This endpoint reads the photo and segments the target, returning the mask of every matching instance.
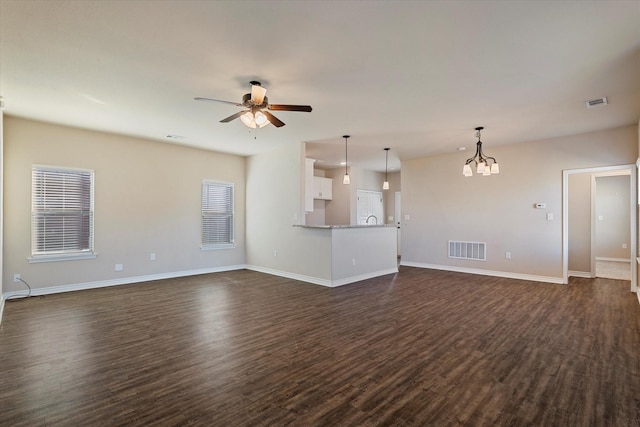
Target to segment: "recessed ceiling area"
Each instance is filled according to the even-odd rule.
[[[487,150],[494,146],[582,133],[637,123],[640,113],[640,4],[637,0],[608,2],[470,1],[436,2],[368,1],[237,1],[186,2],[57,1],[1,1],[0,6],[0,89],[9,115],[136,136],[246,156],[268,151],[284,144],[307,143],[308,155],[329,165],[344,160],[344,134],[350,134],[349,149],[350,163],[367,169],[384,170],[384,147],[390,147],[389,166],[397,168],[402,160],[457,151],[458,147],[474,148],[474,127],[484,126],[483,139]],[[238,109],[232,105],[196,102],[195,97],[240,101],[254,79],[268,89],[269,103],[311,104],[312,113],[278,112],[285,126],[248,129],[238,121],[219,123]],[[587,110],[586,101],[607,97],[607,106]]]

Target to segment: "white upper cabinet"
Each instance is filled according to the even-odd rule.
[[[315,176],[313,178],[313,198],[323,200],[332,200],[332,185],[333,179]]]

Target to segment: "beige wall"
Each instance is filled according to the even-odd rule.
[[[383,191],[385,211],[385,218],[384,220],[385,224],[396,224],[395,211],[395,192],[401,191],[401,179],[400,172],[388,173],[389,189]],[[393,220],[388,218],[393,217]]]
[[[179,272],[191,272],[245,264],[245,158],[131,137],[55,125],[12,117],[5,117],[4,136],[5,178],[10,185],[5,185],[4,273],[3,280],[5,292],[23,288],[12,283],[12,274],[19,273],[35,289],[55,286],[124,280],[129,277],[151,276]],[[31,170],[33,163],[95,170],[95,259],[29,264],[27,259],[30,255],[30,218]],[[200,251],[201,183],[205,179],[235,183],[235,249]],[[124,271],[115,272],[115,263],[124,263]],[[157,261],[150,261],[150,253],[156,253]]]
[[[344,168],[340,168],[325,171],[327,177],[332,178],[334,183],[332,190],[332,201],[326,203],[325,208],[325,223],[328,225],[341,225],[350,224],[350,210],[351,185],[343,185]]]
[[[611,258],[623,260],[630,260],[631,256],[630,247],[630,226],[629,195],[630,189],[629,174],[619,176],[606,176],[596,177],[596,188],[595,207],[596,213],[594,254],[596,258]],[[625,249],[622,244],[626,245]]]
[[[637,245],[640,245],[640,226],[638,226],[638,221],[640,221],[640,196],[639,196],[637,201],[639,209],[636,212],[636,227],[638,235],[637,236]],[[637,125],[637,139],[638,153],[640,153],[640,119]],[[640,183],[638,180],[640,173],[636,169],[636,176],[631,179],[636,179],[636,186],[637,190],[640,194]],[[636,262],[636,277],[640,277],[640,262]],[[640,302],[640,292],[638,292],[638,288],[636,288],[636,293]],[[640,248],[637,248],[636,254],[640,254]],[[632,259],[632,266],[634,262]],[[636,161],[639,162],[640,158]]]
[[[8,291],[8,284],[5,284],[3,273],[3,244],[4,234],[3,230],[4,218],[4,168],[4,137],[4,106],[2,102],[2,98],[0,98],[0,322],[1,324],[4,304],[4,297],[3,293]]]
[[[457,153],[402,162],[402,215],[410,214],[410,220],[402,220],[402,262],[424,265],[444,266],[509,273],[547,278],[562,278],[562,170],[635,163],[638,153],[637,129],[635,125],[610,130],[511,145],[494,147],[485,142],[484,152],[497,158],[500,164],[501,174],[489,177],[477,176],[466,178],[461,173],[465,158]],[[487,243],[487,262],[449,259],[447,255],[447,240],[481,241]],[[547,209],[534,209],[535,202],[546,202]],[[547,212],[555,215],[552,221],[545,220]],[[504,258],[507,251],[511,252],[512,259]]]
[[[576,173],[569,175],[568,220],[569,225],[568,232],[568,270],[571,272],[579,272],[583,275],[591,274],[591,187],[592,173]]]
[[[291,142],[278,149],[265,153],[247,158],[246,201],[247,264],[253,269],[302,279],[306,276],[324,280],[331,280],[331,237],[327,230],[309,229],[292,226],[302,222],[301,217],[304,213],[303,201],[304,177],[302,170],[304,163],[304,144]]]
[[[4,127],[4,221],[3,292],[22,289],[11,281],[13,273],[19,273],[36,288],[106,281],[247,264],[266,270],[330,279],[330,259],[316,258],[317,248],[330,248],[330,240],[324,232],[293,227],[304,213],[302,204],[304,144],[294,142],[271,152],[245,158],[130,137],[66,127],[5,116]],[[402,186],[403,211],[411,219],[403,222],[403,261],[416,263],[554,277],[561,277],[561,235],[562,170],[634,163],[638,154],[640,125],[509,146],[485,147],[486,151],[500,160],[500,176],[464,178],[460,173],[463,160],[458,153],[403,162],[399,183],[390,175],[389,199]],[[34,264],[26,262],[30,252],[30,173],[33,163],[94,169],[96,173],[96,259]],[[200,184],[204,178],[236,183],[236,248],[231,250],[200,251]],[[358,171],[351,171],[356,185],[341,185],[342,171],[329,172],[325,175],[336,179],[333,202],[327,202],[326,216],[337,199],[350,205],[357,189],[380,189],[384,175],[366,177]],[[481,263],[446,258],[447,239],[487,241],[488,261]],[[547,210],[533,209],[535,202],[547,202]],[[114,272],[114,263],[124,263],[124,272]],[[545,221],[546,212],[555,214],[554,221]],[[157,253],[157,262],[148,261],[150,252]],[[512,260],[504,259],[504,251],[512,252]],[[386,217],[392,214],[388,199]],[[248,237],[245,249],[245,224]]]

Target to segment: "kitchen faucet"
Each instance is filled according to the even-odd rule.
[[[372,214],[373,215],[369,215],[366,219],[366,221],[365,221],[368,226],[369,223],[369,219],[373,217],[375,219],[375,223],[377,226],[377,218],[376,216]]]

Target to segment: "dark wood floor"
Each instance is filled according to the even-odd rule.
[[[575,278],[566,286],[403,267],[400,273],[332,289],[249,271],[221,273],[40,297],[7,303],[0,333],[0,426],[196,425],[242,426],[319,425],[325,426],[430,425],[640,426],[640,306],[627,281]]]

